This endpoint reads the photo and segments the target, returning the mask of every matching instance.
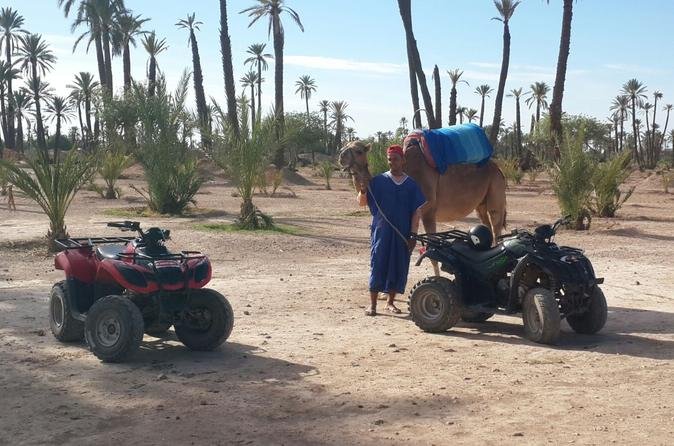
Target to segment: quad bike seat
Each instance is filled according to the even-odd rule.
[[[118,259],[118,255],[124,251],[126,245],[114,244],[105,245],[97,246],[95,250],[96,255],[99,260],[110,259]]]
[[[452,244],[452,250],[473,263],[482,263],[500,254],[504,249],[503,245],[498,245],[495,247],[485,250],[479,250],[465,242],[459,241]]]

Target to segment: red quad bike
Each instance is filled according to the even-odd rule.
[[[143,232],[139,222],[124,221],[107,223],[124,231],[137,231],[139,237],[97,237],[60,239],[56,242],[63,250],[55,256],[55,267],[65,272],[66,280],[56,283],[52,288],[49,306],[50,325],[53,335],[61,342],[86,340],[91,351],[104,362],[121,362],[132,356],[139,348],[144,333],[157,336],[163,334],[173,325],[178,339],[190,349],[204,351],[215,349],[227,339],[233,327],[233,310],[225,297],[212,289],[204,288],[211,278],[212,269],[208,258],[199,252],[187,251],[172,253],[164,245],[170,234],[169,230],[153,227]]]

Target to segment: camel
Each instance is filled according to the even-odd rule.
[[[405,172],[417,182],[428,202],[422,210],[422,222],[427,233],[436,232],[436,222],[450,222],[465,217],[475,210],[482,223],[490,227],[495,238],[500,235],[506,224],[506,179],[493,159],[480,166],[473,164],[462,164],[450,165],[442,176],[426,162],[419,146],[412,145],[405,150]],[[367,164],[367,153],[372,146],[357,140],[349,143],[340,150],[339,163],[346,170],[351,172],[354,186],[357,191],[366,186],[372,177]]]

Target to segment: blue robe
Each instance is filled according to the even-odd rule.
[[[371,270],[369,284],[370,291],[404,293],[409,267],[410,255],[406,241],[401,238],[386,220],[382,217],[377,205],[390,221],[406,239],[410,234],[411,219],[415,211],[426,202],[424,195],[414,180],[409,176],[399,185],[395,183],[389,171],[374,177],[369,183],[367,199],[369,208],[373,217],[371,227]]]

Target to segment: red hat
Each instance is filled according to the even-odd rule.
[[[392,145],[387,148],[387,155],[396,154],[397,154],[401,157],[403,157],[403,148],[399,145]]]

